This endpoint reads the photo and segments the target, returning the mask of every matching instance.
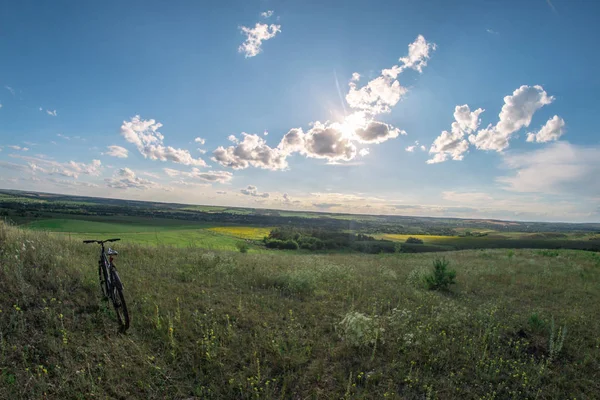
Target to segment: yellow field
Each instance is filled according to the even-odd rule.
[[[435,241],[443,240],[454,239],[458,238],[458,236],[449,236],[427,235],[418,235],[396,234],[378,234],[373,236],[378,239],[383,239],[395,241],[399,241],[403,242],[410,237],[418,238],[424,241],[424,242]]]
[[[238,238],[254,240],[259,240],[268,235],[272,229],[271,227],[260,227],[238,226],[225,226],[221,227],[217,227],[209,228],[209,230],[225,235],[233,236]]]

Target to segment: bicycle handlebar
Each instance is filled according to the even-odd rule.
[[[112,238],[114,239],[98,240],[83,240],[83,243],[89,244],[90,243],[95,243],[102,244],[108,242],[113,242],[118,241],[121,239],[119,238]]]

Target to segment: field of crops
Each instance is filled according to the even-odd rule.
[[[234,237],[243,239],[256,240],[261,240],[264,236],[268,236],[272,228],[268,227],[260,227],[238,226],[221,226],[219,227],[215,227],[209,228],[209,230],[217,233]]]

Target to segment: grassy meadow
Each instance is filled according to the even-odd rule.
[[[240,226],[233,225],[219,226],[203,223],[186,223],[185,221],[160,218],[145,218],[120,216],[116,218],[85,218],[80,219],[70,218],[56,218],[36,220],[23,225],[26,229],[51,232],[56,235],[62,236],[74,241],[80,241],[84,239],[101,239],[111,237],[120,237],[124,242],[150,246],[184,247],[182,248],[197,247],[214,250],[236,250],[236,246],[240,241],[253,240],[259,240],[269,233],[271,228]],[[262,248],[250,245],[250,251],[263,251]]]
[[[427,291],[422,282],[438,254],[302,254],[280,251],[259,254],[195,248],[167,248],[120,241],[113,246],[121,253],[117,261],[133,323],[128,333],[119,335],[113,309],[100,299],[97,269],[98,245],[85,245],[55,234],[0,225],[0,399],[46,398],[50,399],[129,398],[160,399],[382,399],[595,399],[600,391],[600,254],[570,250],[469,250],[443,253],[457,274],[457,284],[448,292]]]

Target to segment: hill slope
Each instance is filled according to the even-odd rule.
[[[85,245],[0,224],[0,398],[246,398],[522,398],[593,398],[600,390],[600,290],[600,255],[575,251],[490,250],[453,252],[445,254],[457,272],[458,283],[451,294],[425,291],[418,280],[431,266],[434,254],[346,255],[243,254],[195,249],[147,248],[120,242],[115,245],[121,255],[117,261],[132,317],[132,327],[126,335],[117,333],[114,311],[99,298],[97,271],[98,246]],[[564,346],[559,350],[559,327],[568,327]]]

